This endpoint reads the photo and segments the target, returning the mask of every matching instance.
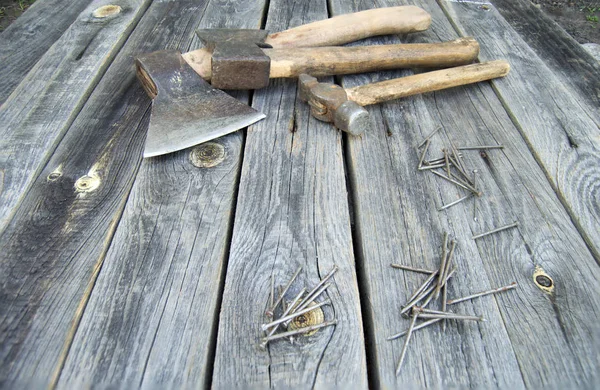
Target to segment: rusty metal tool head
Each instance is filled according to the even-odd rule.
[[[361,106],[374,104],[427,92],[431,92],[453,87],[469,84],[505,76],[509,72],[510,66],[506,61],[498,60],[433,71],[347,89],[330,83],[319,83],[316,78],[305,74],[299,76],[299,98],[309,104],[311,108],[311,113],[315,118],[327,122],[333,122],[336,127],[353,135],[359,135],[369,128],[370,124],[368,112]]]
[[[162,51],[140,56],[136,59],[139,77],[146,91],[153,98],[151,117],[143,157],[150,157],[168,153],[199,144],[248,126],[265,117],[265,115],[223,92],[214,88],[195,73],[177,51]]]

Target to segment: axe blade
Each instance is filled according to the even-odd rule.
[[[151,116],[143,155],[146,158],[165,154],[188,148],[233,132],[248,126],[264,118],[264,114],[252,108],[224,92],[214,88],[195,73],[177,51],[164,52],[154,53],[137,58],[138,66],[144,70],[155,86],[157,94],[152,103]]]

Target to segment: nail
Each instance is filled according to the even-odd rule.
[[[418,148],[419,148],[428,141],[429,141],[431,137],[437,133],[437,132],[443,127],[439,126],[428,135],[425,138],[418,146]]]
[[[451,177],[450,164],[448,156],[448,153],[446,149],[443,149],[445,164],[446,169],[448,177]]]
[[[476,298],[505,291],[516,288],[517,284],[518,283],[514,282],[509,285],[497,288],[484,291],[467,296],[447,301],[447,304],[450,305],[458,303]]]
[[[445,285],[442,288],[442,311],[444,311],[445,313],[447,306],[447,284],[443,284]],[[446,320],[444,319],[442,323],[442,331],[445,332],[446,326]]]
[[[442,320],[441,318],[436,318],[438,319],[432,319],[424,322],[418,325],[414,325],[413,331],[415,331],[421,329],[438,322]],[[408,330],[404,331],[389,337],[387,340],[393,340],[403,336],[407,334]]]
[[[270,296],[270,300],[269,307],[272,308],[274,307],[274,292],[275,294],[274,287],[274,275],[272,272],[271,277],[271,281],[270,292],[271,290]]]
[[[424,161],[423,164],[426,165],[430,165],[443,164],[445,163],[445,159],[444,157],[440,157],[440,158],[432,160]],[[452,155],[449,155],[448,158],[449,158],[451,163],[454,165],[454,164],[452,161]],[[462,154],[459,154],[460,157],[462,157]]]
[[[467,171],[463,164],[462,160],[458,157],[459,153],[455,145],[451,141],[451,146],[452,152],[456,158],[457,161],[459,166],[462,170],[464,172],[466,172]]]
[[[279,339],[284,338],[290,337],[301,334],[311,332],[315,330],[337,324],[337,320],[334,320],[323,323],[305,327],[286,332],[279,333],[262,339],[263,344]]]
[[[429,138],[426,142],[425,147],[420,157],[419,162],[418,168],[419,170],[422,166],[422,164],[428,149],[430,145],[430,141]]]
[[[443,285],[445,285],[447,281],[448,275],[453,258],[455,250],[456,244],[456,240],[452,240],[451,242],[451,246],[450,251],[447,258],[443,276]]]
[[[404,265],[396,264],[391,264],[391,267],[419,273],[428,274],[432,274],[438,272],[439,270],[434,271],[418,268],[413,267]]]
[[[438,311],[415,306],[412,311],[418,313],[419,317],[423,318],[436,319],[434,318],[445,319],[472,320],[481,322],[482,321],[487,321],[481,316],[472,316],[457,314],[455,313]]]
[[[338,269],[337,265],[335,266],[334,266],[332,270],[321,280],[319,282],[309,293],[304,299],[300,302],[299,307],[304,306],[307,301],[314,295],[316,291],[332,277]]]
[[[512,228],[517,227],[519,222],[515,222],[512,224],[504,226],[476,235],[471,238],[474,240],[495,233]]]
[[[436,287],[434,294],[434,298],[438,298],[440,290],[445,281],[444,277],[446,268],[447,257],[448,253],[447,249],[448,239],[448,233],[444,232],[443,244],[442,249],[442,257],[440,266],[438,274],[439,276],[437,280]]]
[[[270,328],[275,326],[276,327],[282,323],[287,322],[285,321],[291,320],[301,315],[316,309],[330,303],[329,299],[319,303],[315,305],[293,313],[282,317],[272,322],[266,324],[262,324],[262,329],[265,331]]]
[[[283,313],[282,317],[287,316],[293,309],[298,301],[306,291],[306,288],[302,288],[300,292],[299,293],[285,310]],[[272,336],[278,328],[280,324],[277,324],[274,328],[270,330],[266,337],[268,337]],[[264,329],[264,324],[263,326],[263,330],[267,330],[268,329]]]
[[[407,312],[421,300],[427,296],[429,294],[433,292],[436,287],[436,283],[432,283],[429,287],[422,292],[414,299],[408,303],[401,309],[400,314],[404,314]]]
[[[436,169],[445,167],[445,164],[439,164],[435,165],[422,165],[418,167],[418,170],[421,171]]]
[[[399,361],[396,370],[396,376],[398,376],[400,372],[406,353],[408,344],[412,335],[413,331],[416,321],[419,316],[419,314],[413,312],[413,316],[410,323],[409,327],[407,331],[407,336],[404,342]]]
[[[287,292],[290,287],[301,271],[302,267],[300,266],[294,274],[275,303],[268,309],[267,310],[265,314],[269,317],[273,318],[272,317],[275,310],[279,304],[283,299],[284,296]]]
[[[505,147],[502,145],[484,145],[482,146],[470,146],[458,147],[457,150],[473,150],[492,149],[502,149]]]
[[[432,170],[431,169],[431,173],[435,174],[440,177],[441,177],[450,182],[462,188],[470,191],[474,193],[477,192],[469,186],[466,185],[458,181],[444,175],[439,172]]]
[[[463,201],[473,196],[473,194],[472,192],[467,195],[459,199],[448,204],[444,205],[437,210],[440,211],[441,211],[451,207],[462,202]]]

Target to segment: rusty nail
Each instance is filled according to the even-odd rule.
[[[518,226],[518,222],[514,222],[513,224],[503,226],[486,232],[473,236],[472,239],[478,239],[488,235],[496,233],[505,230],[516,227]]]

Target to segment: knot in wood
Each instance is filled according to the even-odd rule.
[[[75,182],[74,186],[77,192],[84,193],[95,191],[99,187],[101,182],[100,178],[96,175],[92,175],[90,176],[86,175],[81,177]]]
[[[98,8],[92,12],[92,16],[96,18],[104,18],[115,15],[120,13],[122,9],[120,6],[116,5],[105,5]]]
[[[534,272],[533,277],[534,282],[538,288],[547,293],[553,293],[554,287],[554,283],[552,278],[547,274],[545,272],[541,267],[537,266]]]
[[[60,172],[56,172],[56,171],[51,173],[47,176],[47,180],[51,182],[53,182],[59,179],[62,175],[62,173]]]
[[[315,309],[303,314],[296,317],[292,320],[288,326],[288,330],[292,331],[307,327],[321,324],[325,321],[324,316],[323,310],[319,307]],[[309,336],[314,334],[319,330],[318,329],[302,334],[305,336]],[[311,302],[308,307],[317,305],[313,302]]]
[[[202,168],[208,168],[213,167],[219,164],[224,161],[225,157],[225,148],[221,144],[213,142],[209,142],[197,146],[192,149],[190,153],[190,161],[195,167]]]

